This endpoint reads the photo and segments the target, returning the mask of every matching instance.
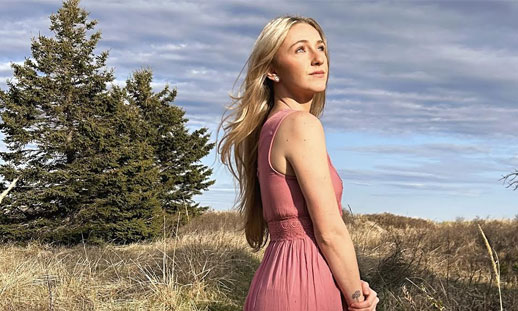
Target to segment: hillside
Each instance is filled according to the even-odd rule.
[[[241,310],[251,280],[264,252],[251,253],[242,232],[237,231],[239,220],[235,212],[210,212],[179,229],[177,237],[151,243],[132,244],[127,246],[93,246],[81,245],[69,248],[31,243],[25,246],[0,245],[0,310]],[[488,253],[477,225],[481,226],[500,259],[502,294],[505,310],[518,310],[518,220],[487,220],[477,219],[472,221],[436,222],[387,214],[355,215],[344,213],[343,218],[348,227],[356,247],[362,278],[369,282],[380,298],[379,310],[499,310],[498,292]]]

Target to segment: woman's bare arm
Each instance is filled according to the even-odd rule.
[[[283,127],[281,136],[289,146],[285,148],[285,155],[296,174],[298,182],[304,195],[313,224],[316,240],[332,272],[334,277],[349,305],[356,301],[363,301],[364,297],[362,291],[358,265],[354,246],[346,226],[340,215],[332,182],[327,155],[324,131],[320,120],[312,114],[305,112],[297,112],[289,115],[280,126]]]

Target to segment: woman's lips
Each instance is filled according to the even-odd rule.
[[[311,75],[315,77],[316,77],[320,78],[325,77],[325,73],[312,73],[314,74],[309,74]]]

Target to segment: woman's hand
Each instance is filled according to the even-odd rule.
[[[376,310],[376,306],[379,301],[379,299],[376,292],[370,288],[368,283],[362,280],[361,282],[362,286],[363,293],[366,299],[362,302],[356,302],[352,304],[348,308],[348,310],[353,311],[374,311]]]

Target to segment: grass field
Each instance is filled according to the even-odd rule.
[[[242,232],[237,231],[239,220],[235,212],[210,212],[179,229],[177,236],[150,243],[133,244],[126,246],[92,246],[60,247],[34,242],[24,246],[0,245],[0,310],[179,310],[241,310],[252,277],[264,253],[264,248],[258,253],[251,253]],[[499,261],[502,302],[504,310],[518,310],[518,220],[488,220],[478,219],[471,221],[436,222],[387,214],[365,215],[353,215],[344,212],[343,218],[355,243],[361,275],[378,293],[380,300],[377,310],[500,310],[500,302],[495,272],[478,225],[482,228]]]

